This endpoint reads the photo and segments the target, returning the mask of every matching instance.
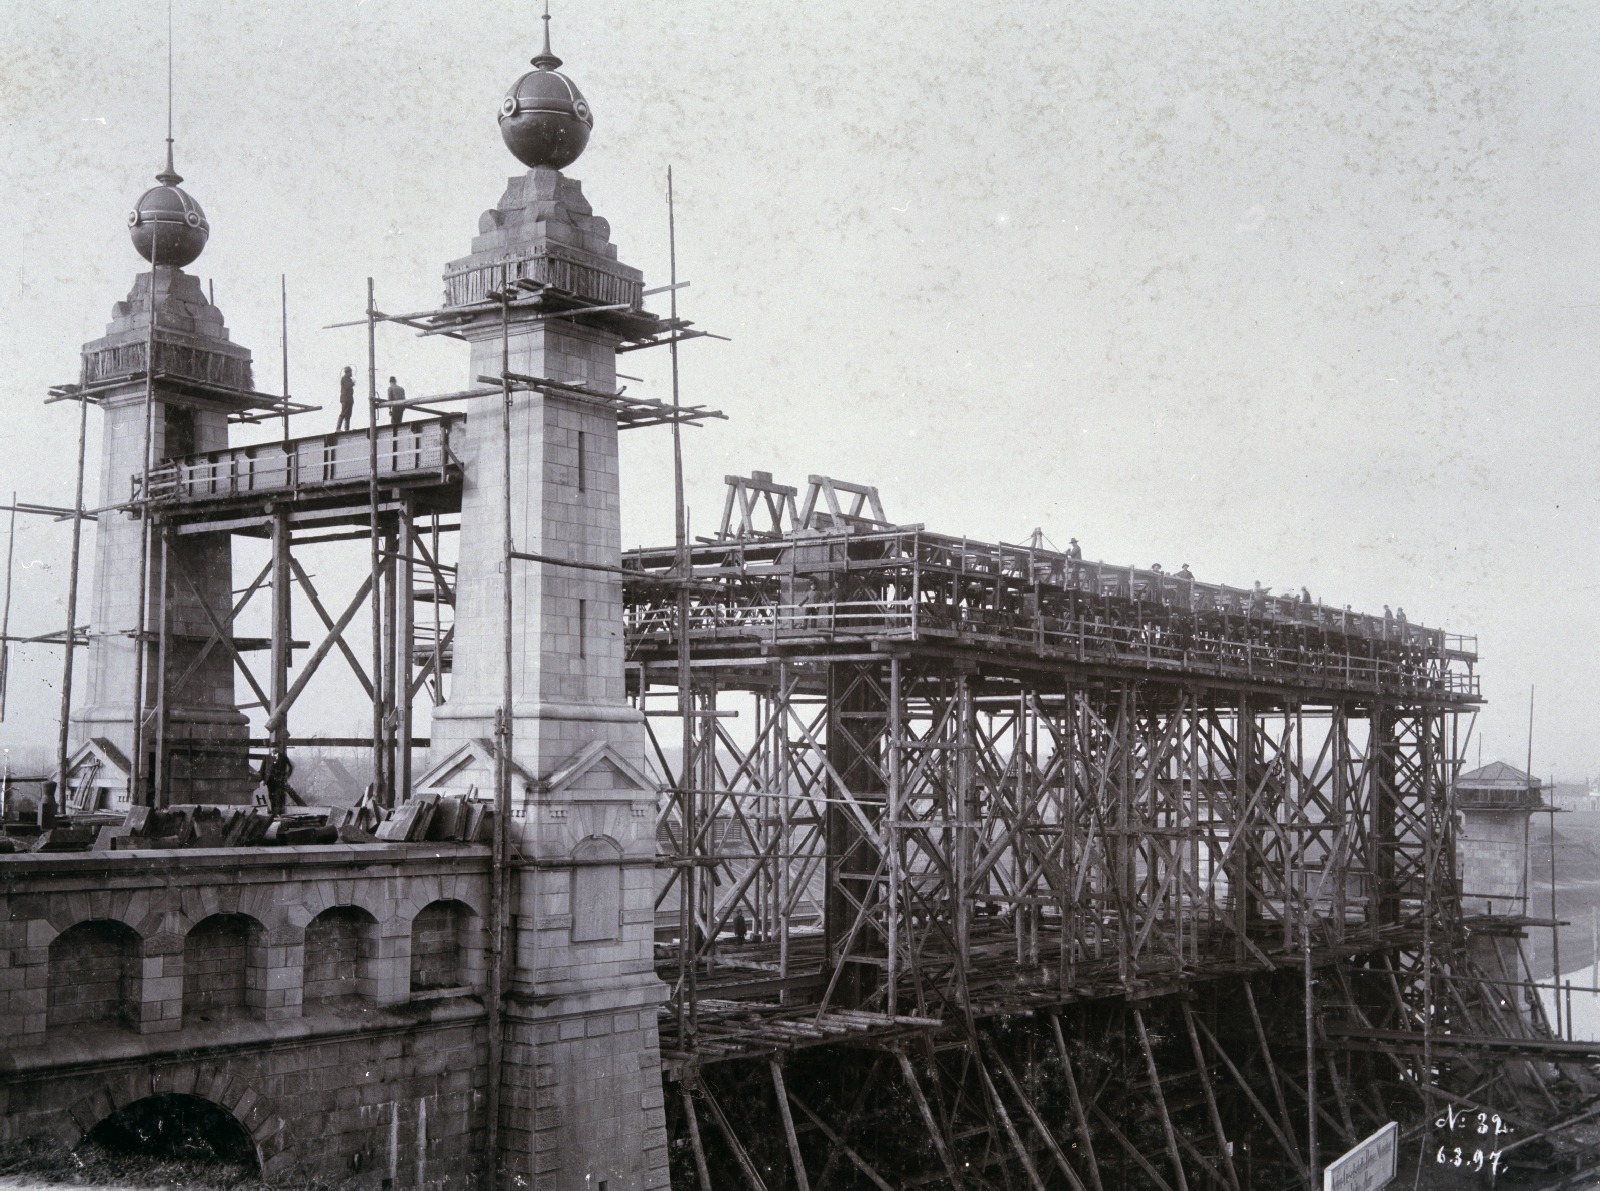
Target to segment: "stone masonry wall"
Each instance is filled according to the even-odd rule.
[[[303,1012],[311,1012],[318,1006],[345,998],[372,995],[372,962],[377,956],[377,921],[370,915],[357,907],[335,907],[324,911],[306,928],[303,971]]]
[[[486,1037],[478,1009],[474,1020],[433,1022],[280,1041],[263,1037],[208,1054],[126,1057],[84,1069],[0,1075],[0,1142],[51,1135],[70,1146],[111,1113],[149,1095],[172,1093],[197,1095],[229,1111],[253,1138],[264,1177],[273,1181],[346,1183],[353,1187],[415,1187],[465,1183],[481,1159]]]
[[[209,917],[189,932],[185,942],[183,986],[183,1011],[185,1018],[192,1013],[222,1013],[247,1007],[253,990],[253,951],[260,948],[259,942],[252,948],[252,936],[260,933],[259,928],[252,929],[252,920],[243,915],[232,914]]]
[[[618,1011],[603,1008],[607,999],[626,1001],[624,995],[602,996],[577,1013],[535,1021],[512,1014],[507,1021],[506,1053],[508,1084],[501,1093],[507,1173],[541,1185],[594,1187],[604,1180],[613,1191],[667,1188],[667,1145],[655,1004],[637,1002]],[[533,1072],[533,1087],[525,1081],[527,1072]]]
[[[120,1024],[137,1019],[137,980],[139,960],[139,938],[120,922],[96,920],[78,924],[57,938],[50,946],[50,978],[47,991],[48,1025],[53,1028],[89,1024]]]
[[[252,1135],[268,1179],[354,1180],[357,1185],[412,1186],[466,1178],[480,1163],[487,1061],[481,932],[487,901],[487,848],[381,844],[360,846],[11,856],[0,858],[0,1014],[9,1026],[0,1037],[0,1143],[43,1133],[73,1144],[103,1118],[145,1096],[174,1092],[201,1096],[230,1111]],[[413,933],[434,956],[441,904],[456,925],[459,984],[412,994]],[[345,994],[334,1012],[317,1003],[319,980]]]
[[[461,981],[461,912],[450,903],[434,903],[419,913],[413,925],[412,935],[411,990],[420,991],[453,986]]]
[[[1519,913],[1523,897],[1527,894],[1525,841],[1529,812],[1525,810],[1494,810],[1474,808],[1463,812],[1457,843],[1464,909],[1470,913],[1497,912],[1502,914]]]

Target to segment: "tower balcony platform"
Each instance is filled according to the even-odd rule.
[[[150,471],[148,503],[161,519],[202,529],[247,529],[257,518],[237,523],[239,513],[258,510],[265,503],[290,502],[302,514],[328,513],[331,520],[356,519],[370,515],[370,488],[374,476],[387,494],[400,487],[412,491],[431,511],[451,512],[459,509],[462,466],[458,455],[465,432],[465,414],[452,414],[378,428],[375,437],[365,428],[193,454],[165,462]],[[133,502],[141,503],[141,476],[132,479]]]

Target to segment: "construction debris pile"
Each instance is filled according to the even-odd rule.
[[[487,843],[492,839],[494,810],[487,802],[459,797],[440,797],[432,793],[419,795],[391,812],[377,807],[368,796],[352,807],[298,808],[274,816],[261,807],[200,805],[165,808],[133,807],[124,815],[103,812],[69,817],[31,814],[24,818],[7,818],[0,833],[0,853],[43,852],[47,853],[198,848],[202,849],[408,842]]]

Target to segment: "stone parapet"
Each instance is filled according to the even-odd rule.
[[[607,220],[594,215],[579,182],[549,168],[537,168],[510,180],[497,206],[483,213],[470,255],[450,262],[445,272],[445,305],[462,306],[483,301],[487,294],[519,280],[529,280],[595,304],[627,303],[636,309],[642,301],[643,273],[619,262]]]

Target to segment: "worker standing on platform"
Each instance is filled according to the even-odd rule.
[[[395,376],[390,376],[387,391],[387,399],[389,403],[389,411],[390,423],[392,427],[398,427],[402,422],[404,411],[402,403],[405,399],[405,389],[399,385]]]
[[[339,397],[340,409],[336,432],[350,430],[353,413],[355,386],[352,367],[346,366],[340,379],[340,393]]]

